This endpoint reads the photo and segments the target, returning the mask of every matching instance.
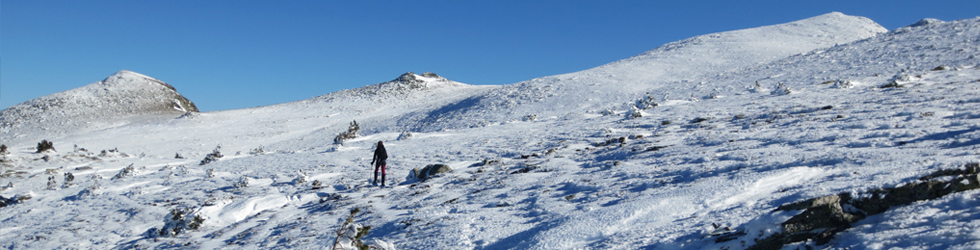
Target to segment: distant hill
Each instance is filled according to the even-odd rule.
[[[162,81],[134,72],[122,70],[100,81],[78,88],[41,97],[21,103],[0,111],[0,133],[22,133],[28,131],[45,131],[49,127],[56,126],[64,128],[79,128],[90,122],[104,122],[134,115],[179,115],[189,112],[199,112],[194,103],[178,93],[174,87]]]

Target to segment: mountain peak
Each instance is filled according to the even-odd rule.
[[[178,93],[174,87],[162,81],[145,75],[130,71],[122,70],[100,81],[77,88],[33,99],[23,103],[12,106],[0,112],[0,127],[12,128],[21,127],[30,128],[51,121],[72,121],[73,125],[83,126],[90,119],[106,121],[134,115],[199,112],[195,104]]]
[[[406,72],[394,80],[387,83],[392,83],[405,84],[409,86],[415,88],[421,88],[426,87],[432,82],[451,82],[449,80],[431,72],[424,72],[423,74],[419,75],[412,72]]]
[[[425,72],[420,75],[413,72],[406,72],[395,79],[390,81],[378,84],[379,87],[396,89],[402,91],[406,90],[429,89],[449,85],[459,84],[436,74],[431,72]]]
[[[135,72],[126,70],[121,70],[102,80],[99,84],[111,86],[116,86],[124,84],[141,83],[151,83],[158,84],[171,90],[176,91],[177,90],[173,86],[155,78]]]

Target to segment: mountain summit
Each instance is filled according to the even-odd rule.
[[[52,124],[78,126],[94,121],[105,122],[132,115],[169,114],[182,114],[188,112],[199,112],[195,104],[177,92],[173,86],[154,78],[131,71],[122,70],[100,81],[78,88],[45,96],[12,106],[0,112],[0,132],[7,133],[15,130],[30,129],[44,129]]]

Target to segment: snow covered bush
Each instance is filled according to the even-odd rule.
[[[120,179],[126,177],[135,175],[137,171],[132,163],[130,165],[124,168],[112,178],[113,180]]]
[[[56,188],[57,183],[54,176],[50,176],[48,177],[47,188],[49,190],[55,190]]]
[[[660,105],[656,102],[655,98],[647,93],[647,95],[641,98],[635,102],[634,107],[641,109],[651,109]]]
[[[251,149],[249,153],[251,155],[257,155],[265,153],[265,150],[263,146],[259,146],[258,148]]]
[[[308,177],[307,174],[302,171],[300,171],[299,170],[298,175],[293,181],[294,185],[299,185],[307,182],[308,181]]]
[[[834,85],[833,86],[834,88],[843,89],[851,88],[855,85],[849,80],[837,80],[833,83]]]
[[[239,181],[234,184],[234,187],[237,188],[244,188],[248,186],[248,177],[244,176],[240,177]]]
[[[206,170],[205,180],[206,179],[212,179],[214,176],[214,169],[212,168],[210,168]]]
[[[334,143],[337,144],[343,144],[344,141],[356,138],[357,136],[357,132],[358,132],[360,128],[358,124],[357,125],[356,120],[350,123],[348,130],[337,135],[334,139]]]
[[[780,82],[778,82],[776,88],[770,93],[773,95],[788,95],[792,93],[793,91],[788,88],[784,83]]]
[[[410,138],[414,135],[410,132],[402,132],[397,139],[398,140],[405,140]]]
[[[223,156],[220,151],[221,147],[220,145],[214,149],[212,153],[208,154],[201,162],[200,165],[204,165],[218,160],[219,159],[223,157]]]
[[[882,88],[895,88],[902,87],[904,83],[910,82],[912,77],[903,70],[892,77],[889,81],[889,82],[879,87]]]
[[[755,81],[754,85],[753,85],[749,87],[749,91],[753,93],[763,93],[769,90],[761,85],[758,81]]]
[[[36,148],[37,149],[36,153],[42,153],[50,150],[51,151],[56,151],[53,145],[53,142],[51,142],[47,140],[41,140],[43,141],[39,142]]]
[[[632,106],[628,112],[627,111],[626,118],[628,119],[632,119],[639,118],[643,116],[641,112],[640,108],[636,107],[637,106]]]
[[[364,226],[353,222],[353,218],[360,210],[359,208],[355,208],[350,211],[350,214],[340,229],[336,231],[337,236],[334,244],[332,248],[334,250],[340,249],[349,250],[357,249],[358,250],[379,249],[383,249],[376,246],[368,245],[363,243],[362,238],[368,233],[371,228],[370,226]]]
[[[187,229],[195,230],[199,229],[205,220],[204,218],[199,215],[194,214],[191,208],[173,208],[170,212],[164,219],[165,226],[157,232],[157,235],[166,237],[175,236]]]
[[[74,182],[74,175],[70,173],[65,173],[64,176],[64,180],[63,187],[66,188],[70,187],[74,185],[73,180]]]

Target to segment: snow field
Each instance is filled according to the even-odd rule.
[[[0,247],[16,249],[63,248],[322,248],[333,245],[339,227],[355,207],[361,210],[354,223],[373,227],[365,238],[403,249],[659,249],[745,248],[741,242],[716,243],[713,237],[734,228],[757,240],[776,233],[793,212],[771,212],[782,204],[843,192],[855,193],[907,183],[936,170],[955,168],[977,160],[980,138],[976,125],[980,118],[980,68],[976,56],[980,19],[930,23],[888,32],[867,19],[834,13],[790,24],[706,35],[662,46],[647,53],[590,70],[501,86],[467,86],[432,76],[402,75],[404,79],[330,94],[303,101],[249,109],[180,115],[134,115],[109,121],[97,119],[80,128],[72,124],[50,134],[31,130],[1,134],[12,153],[4,158],[1,196],[30,195],[32,199],[0,209]],[[936,248],[968,249],[977,247],[976,190],[903,206],[861,221],[822,248]],[[184,207],[205,218],[200,228],[169,237],[153,236],[173,210]],[[387,189],[370,185],[374,167],[368,165],[375,142],[384,140],[390,156]],[[436,163],[447,164],[454,170],[424,182],[408,181],[410,169]],[[336,146],[332,139],[355,119],[362,127],[358,137]],[[638,100],[650,96],[659,104],[632,118],[625,117]],[[41,139],[54,140],[59,151],[36,155],[30,148]],[[223,158],[205,165],[198,164],[219,145]],[[791,91],[787,94],[773,91],[779,83]],[[74,173],[75,179],[65,186],[64,173]],[[805,241],[786,248],[815,246]],[[900,87],[882,87],[894,81]]]

